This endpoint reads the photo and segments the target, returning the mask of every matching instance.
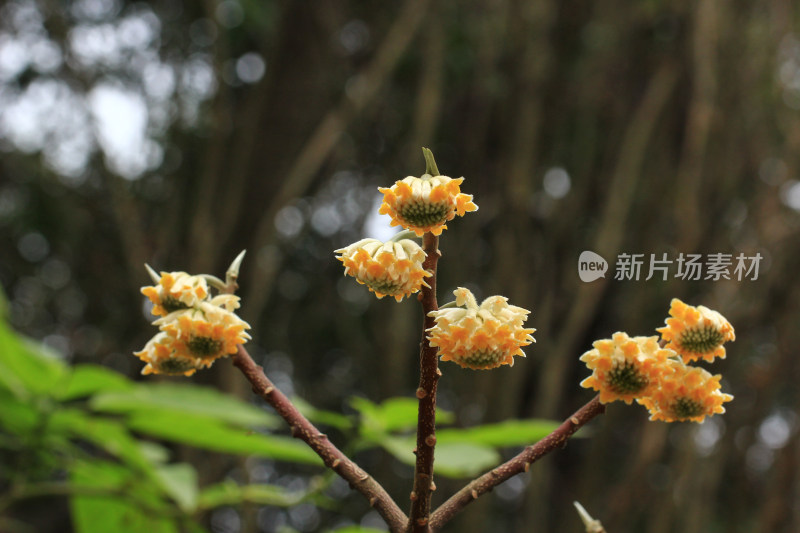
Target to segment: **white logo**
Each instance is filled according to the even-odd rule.
[[[591,282],[601,278],[605,278],[605,274],[608,269],[608,263],[603,257],[592,251],[583,251],[580,255],[578,261],[578,271],[580,279],[584,282]]]

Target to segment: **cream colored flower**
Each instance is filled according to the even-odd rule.
[[[150,340],[142,351],[133,354],[148,364],[142,369],[142,374],[158,374],[191,376],[198,369],[204,366],[204,362],[188,352],[184,344],[176,342],[176,339],[161,331]]]
[[[667,326],[657,329],[661,334],[663,340],[667,342],[666,347],[674,350],[680,354],[686,363],[700,359],[712,362],[716,357],[725,358],[726,352],[723,346],[724,342],[736,340],[733,326],[719,313],[701,305],[696,307],[688,305],[678,299],[672,299],[669,313],[671,317],[666,320]]]
[[[154,322],[162,331],[174,339],[175,346],[182,352],[188,353],[200,360],[204,366],[209,366],[215,359],[236,353],[238,344],[245,344],[250,337],[245,330],[251,327],[231,311],[208,302],[203,302],[194,308],[175,312],[159,319]]]
[[[645,406],[650,412],[652,420],[660,420],[668,422],[687,421],[702,422],[706,416],[724,413],[726,409],[721,405],[732,400],[733,396],[720,391],[720,375],[713,376],[703,368],[689,366],[678,360],[668,360],[668,370],[660,376],[658,385],[649,396],[637,399],[637,402]]]
[[[157,316],[165,316],[170,313],[178,310],[190,308],[207,299],[209,295],[208,286],[204,278],[190,275],[185,272],[162,272],[158,285],[142,287],[141,291],[153,304],[152,313]]]
[[[446,222],[453,219],[456,215],[462,216],[467,212],[478,210],[478,206],[472,202],[472,196],[460,192],[460,185],[465,178],[454,179],[446,176],[433,176],[426,174],[420,177],[409,176],[396,182],[391,188],[378,188],[384,197],[378,213],[389,215],[392,219],[391,226],[399,225],[414,232],[417,236],[421,236],[426,232],[430,232],[434,235],[440,235],[446,227]]]
[[[526,356],[521,348],[535,342],[531,334],[536,330],[523,328],[523,323],[527,320],[528,310],[507,304],[507,298],[500,296],[487,297],[479,307],[473,294],[467,288],[459,288],[454,291],[457,307],[439,309],[428,314],[435,319],[435,325],[428,330],[430,345],[438,348],[442,361],[452,361],[465,368],[476,369],[490,369],[506,364],[513,366],[515,355]]]
[[[396,242],[390,241],[385,243],[376,239],[364,239],[346,247],[335,251],[345,267],[345,275],[353,276],[358,282],[367,286],[377,297],[392,296],[399,302],[405,297],[417,292],[424,286],[429,287],[424,278],[433,275],[422,268],[426,255],[422,248],[413,240],[405,239]]]
[[[579,384],[585,388],[591,388],[600,392],[600,403],[608,403],[620,399],[629,405],[634,399],[649,395],[657,386],[659,378],[664,369],[668,357],[676,355],[673,351],[659,348],[656,336],[646,337],[629,337],[625,332],[618,332],[613,334],[611,339],[598,340],[593,343],[594,348],[583,354],[580,358],[593,373]]]

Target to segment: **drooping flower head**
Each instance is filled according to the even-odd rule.
[[[156,285],[143,287],[140,291],[153,303],[152,314],[156,316],[165,316],[172,312],[183,309],[188,309],[209,297],[208,285],[203,277],[190,275],[185,272],[161,272],[160,279]]]
[[[490,369],[506,364],[513,367],[515,355],[526,356],[521,348],[535,342],[532,336],[534,329],[527,329],[522,326],[531,311],[507,304],[507,298],[500,296],[492,296],[484,300],[479,306],[473,294],[467,288],[459,288],[454,291],[457,307],[445,308],[430,312],[428,316],[435,317],[435,325],[428,330],[430,345],[438,348],[442,361],[452,361],[465,368],[476,369]]]
[[[238,344],[243,344],[251,338],[245,331],[251,327],[233,312],[239,307],[239,297],[228,293],[234,287],[245,252],[241,252],[227,269],[225,282],[211,275],[191,275],[184,272],[165,272],[157,273],[146,264],[146,268],[155,285],[141,288],[141,292],[153,303],[152,313],[159,317],[152,323],[162,330],[150,340],[142,351],[133,353],[146,363],[142,374],[192,375],[198,369],[211,366],[216,359],[236,353]],[[209,291],[209,286],[222,293],[212,297]]]
[[[667,342],[666,347],[678,352],[686,363],[700,359],[712,362],[716,357],[725,358],[726,352],[723,346],[724,342],[736,340],[733,326],[719,313],[701,305],[696,307],[688,305],[678,299],[672,299],[669,313],[671,317],[666,320],[667,326],[657,329],[661,334],[662,339]]]
[[[250,337],[245,330],[251,327],[225,306],[233,306],[238,297],[231,295],[220,295],[208,302],[202,302],[193,308],[172,313],[155,321],[159,328],[171,338],[176,350],[190,355],[199,360],[202,366],[210,366],[215,359],[236,353],[238,344],[244,344]]]
[[[424,279],[433,275],[422,267],[427,254],[414,240],[403,239],[396,242],[390,241],[385,243],[376,239],[364,239],[334,252],[340,254],[337,258],[345,265],[345,275],[351,275],[361,284],[366,285],[379,299],[385,296],[392,296],[399,302],[405,297],[417,292],[424,286],[429,287]]]
[[[689,366],[678,360],[668,360],[668,370],[663,373],[659,381],[659,386],[653,390],[652,395],[636,400],[650,410],[650,420],[661,420],[666,422],[687,421],[702,422],[706,416],[724,413],[725,409],[722,404],[733,399],[732,395],[720,392],[720,375],[713,376],[703,368]]]
[[[203,366],[203,362],[198,358],[187,352],[184,344],[176,342],[176,339],[161,331],[150,340],[142,351],[133,354],[148,364],[141,370],[143,375],[154,374],[177,375],[191,376],[195,371]]]
[[[646,337],[629,337],[625,332],[618,332],[613,334],[611,339],[598,340],[593,343],[594,348],[583,354],[580,358],[593,373],[579,384],[585,388],[591,388],[600,392],[600,403],[608,403],[620,399],[629,405],[634,399],[646,396],[657,386],[658,380],[665,367],[665,362],[674,352],[659,347],[656,336]]]
[[[391,188],[378,188],[384,197],[378,213],[390,215],[392,226],[401,226],[414,232],[418,237],[429,231],[438,237],[446,227],[446,222],[453,219],[456,215],[462,216],[467,212],[476,211],[479,207],[472,202],[472,196],[460,192],[460,185],[465,178],[454,179],[446,176],[425,174],[420,177],[409,176],[396,182]]]

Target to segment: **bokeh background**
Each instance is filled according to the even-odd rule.
[[[393,232],[377,212],[379,187],[424,170],[420,146],[431,147],[443,174],[466,178],[461,190],[473,195],[481,210],[451,223],[441,239],[440,303],[458,286],[469,286],[480,298],[500,293],[529,310],[537,342],[514,367],[475,373],[444,363],[439,404],[456,413],[459,425],[534,417],[563,419],[593,396],[577,385],[588,373],[577,359],[594,341],[619,330],[647,336],[662,324],[673,296],[719,310],[734,324],[737,336],[726,359],[706,368],[723,374],[723,389],[735,396],[726,413],[700,425],[651,423],[640,406],[613,405],[566,448],[469,507],[447,531],[582,531],[571,504],[577,499],[612,532],[800,532],[800,463],[799,398],[800,292],[800,62],[799,5],[789,0],[729,1],[405,0],[401,2],[230,0],[128,2],[121,0],[5,0],[0,8],[0,282],[9,299],[13,327],[48,344],[70,362],[95,362],[135,377],[142,366],[130,353],[141,348],[153,332],[139,288],[150,282],[143,267],[221,274],[239,250],[248,249],[241,276],[242,314],[253,326],[252,352],[283,391],[297,393],[318,407],[347,412],[352,394],[373,399],[414,395],[421,312],[415,301],[378,300],[343,274],[331,251],[366,236],[385,237]],[[663,279],[614,280],[613,261],[619,253],[763,255],[758,280],[701,280]],[[208,518],[211,532],[324,531],[335,513],[226,508]],[[208,480],[231,474],[295,486],[309,481],[277,464],[259,464],[255,478],[241,460],[209,454],[194,462]],[[360,460],[399,500],[406,502],[411,470],[378,453]],[[192,379],[250,398],[243,379],[223,360]],[[584,284],[577,276],[578,255],[592,249],[611,262],[607,278]],[[355,522],[378,525],[365,503],[354,495],[342,510]],[[53,531],[68,531],[64,506],[54,506]],[[434,504],[464,483],[442,480]]]

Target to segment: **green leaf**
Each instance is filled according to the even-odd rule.
[[[284,507],[288,507],[298,504],[302,499],[305,493],[290,493],[284,488],[278,486],[263,484],[239,486],[231,480],[205,488],[199,495],[199,508],[208,509],[225,505],[236,505],[243,502],[248,502],[257,504]]]
[[[68,372],[66,365],[50,353],[41,345],[23,337],[12,330],[2,321],[0,321],[0,386],[6,389],[19,398],[23,398],[33,395],[48,394]]]
[[[11,395],[8,392],[0,391],[0,425],[4,430],[4,432],[11,433],[22,436],[29,435],[41,420],[42,413],[28,402],[22,401]]]
[[[334,412],[317,409],[300,397],[296,396],[291,399],[292,402],[302,414],[312,422],[319,425],[325,425],[342,430],[346,430],[352,428],[352,421],[346,416]]]
[[[202,448],[222,452],[269,457],[274,459],[305,464],[322,465],[321,459],[303,442],[289,438],[262,434],[227,425],[219,420],[202,416],[169,412],[154,411],[149,413],[135,413],[128,421],[128,427],[133,430],[153,436]]]
[[[456,478],[472,477],[499,463],[501,458],[497,451],[490,447],[471,443],[447,443],[439,445],[437,442],[434,467],[437,474],[447,477]],[[416,437],[400,437],[390,436],[382,439],[381,444],[385,449],[402,462],[409,465],[414,465],[416,457],[413,453]]]
[[[167,463],[170,456],[169,450],[165,447],[157,443],[149,441],[140,440],[138,443],[143,456],[151,463],[155,465]]]
[[[79,409],[63,409],[54,413],[50,421],[50,426],[53,430],[72,435],[86,440],[105,450],[128,464],[152,475],[154,474],[153,465],[145,454],[139,443],[128,431],[123,424],[118,421],[89,415]]]
[[[83,364],[75,366],[65,387],[56,393],[56,397],[60,400],[65,401],[86,397],[99,392],[118,391],[134,388],[134,383],[121,374],[97,365]]]
[[[130,390],[101,393],[93,397],[90,404],[93,409],[104,412],[134,414],[171,412],[178,415],[201,415],[244,426],[275,427],[278,423],[277,418],[264,410],[213,389],[189,384],[157,383],[140,384]]]
[[[527,420],[510,420],[499,423],[479,426],[463,429],[448,428],[437,431],[436,435],[438,444],[455,443],[469,443],[497,447],[502,447],[534,444],[549,434],[558,427],[560,423],[541,419],[531,419]]]
[[[490,447],[466,443],[444,443],[436,446],[436,455],[435,468],[438,473],[447,477],[458,478],[475,476],[500,463],[501,458],[498,452]]]
[[[168,495],[173,499],[184,512],[190,513],[196,509],[198,497],[198,492],[197,473],[195,469],[192,465],[185,463],[163,465],[157,468],[156,472],[156,476],[165,492]]]
[[[416,428],[418,415],[418,399],[404,397],[390,398],[379,404],[375,404],[365,398],[355,397],[351,399],[351,405],[362,415],[362,431],[367,438],[375,437],[373,433],[385,433]],[[455,416],[451,413],[437,408],[436,415],[436,424],[447,424],[453,422]]]
[[[178,529],[172,520],[165,517],[170,508],[145,486],[137,486],[130,470],[121,465],[99,461],[73,463],[71,474],[71,481],[82,488],[95,488],[99,495],[75,495],[70,500],[72,520],[76,533],[96,533],[145,531],[149,533],[177,533]]]

